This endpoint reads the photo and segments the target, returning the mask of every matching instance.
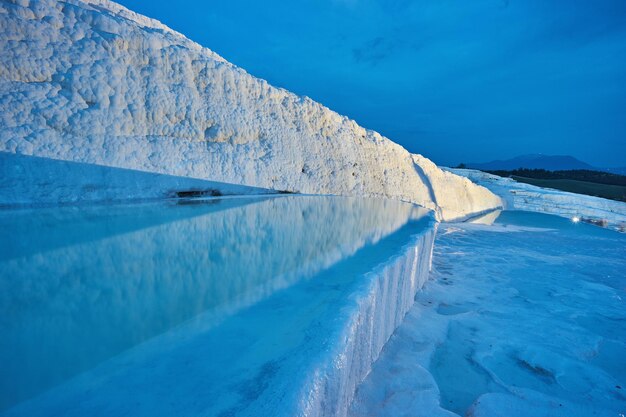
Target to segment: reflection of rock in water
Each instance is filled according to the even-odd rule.
[[[0,258],[0,305],[7,314],[0,316],[0,329],[4,342],[0,344],[1,362],[8,362],[13,352],[21,352],[19,361],[12,361],[12,387],[17,388],[39,378],[42,389],[203,313],[203,325],[208,326],[287,287],[313,276],[370,243],[374,243],[427,213],[410,204],[390,200],[328,197],[285,196],[220,199],[192,205],[154,204],[125,206],[71,207],[0,213],[0,223],[9,233],[0,236],[4,259]],[[47,375],[30,375],[43,369],[49,371]],[[20,395],[30,395],[26,388]],[[16,392],[12,401],[20,399]]]

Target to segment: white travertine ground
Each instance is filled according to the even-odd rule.
[[[414,305],[386,345],[367,378],[359,387],[351,411],[351,417],[454,417],[558,417],[620,416],[626,414],[626,379],[625,308],[626,235],[550,215],[518,211],[504,211],[498,216],[489,215],[472,223],[449,223],[440,225],[435,244],[431,279],[416,296]]]

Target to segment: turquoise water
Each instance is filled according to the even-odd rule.
[[[393,257],[416,234],[433,225],[426,211],[409,204],[385,200],[330,197],[287,196],[238,198],[122,206],[72,207],[0,212],[0,364],[0,410],[11,415],[254,415],[257,410],[271,410],[293,401],[296,392],[338,337],[342,317],[352,307],[351,297],[362,287],[364,274]]]

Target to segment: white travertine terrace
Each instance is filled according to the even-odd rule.
[[[504,178],[477,170],[467,169],[448,169],[453,173],[463,176],[487,188],[502,198],[504,208],[511,210],[518,210],[531,211],[552,214],[568,218],[575,218],[603,223],[610,228],[622,231],[626,231],[626,203],[602,198],[539,187],[529,184],[518,182],[510,178]]]
[[[500,199],[482,188],[444,172],[425,158],[413,156],[399,145],[306,97],[300,97],[252,76],[215,54],[154,20],[143,17],[107,0],[39,0],[17,0],[0,3],[0,152],[47,158],[303,193],[384,196],[411,202],[437,210],[441,219],[451,219],[500,206]]]

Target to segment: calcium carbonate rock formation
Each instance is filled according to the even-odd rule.
[[[425,158],[415,158],[402,147],[311,100],[271,86],[156,21],[139,15],[107,0],[14,0],[0,3],[0,152],[41,157],[303,193],[384,196],[416,203],[439,211],[441,219],[450,219],[500,206],[500,199],[484,189],[445,173]]]
[[[450,219],[460,219],[469,215],[467,214],[477,214],[485,211],[500,203],[488,189],[475,184],[467,178],[442,170],[438,167],[430,160],[420,155],[414,154],[413,157],[416,171],[421,175],[424,182],[430,185],[431,194],[431,198],[437,206],[437,211],[442,217]]]
[[[623,232],[626,232],[626,203],[618,201],[610,200],[598,197],[567,192],[553,189],[539,187],[529,184],[518,182],[511,178],[505,178],[473,169],[448,169],[458,175],[466,177],[482,185],[502,198],[504,209],[530,211],[552,214],[572,219],[576,221],[584,221]]]

